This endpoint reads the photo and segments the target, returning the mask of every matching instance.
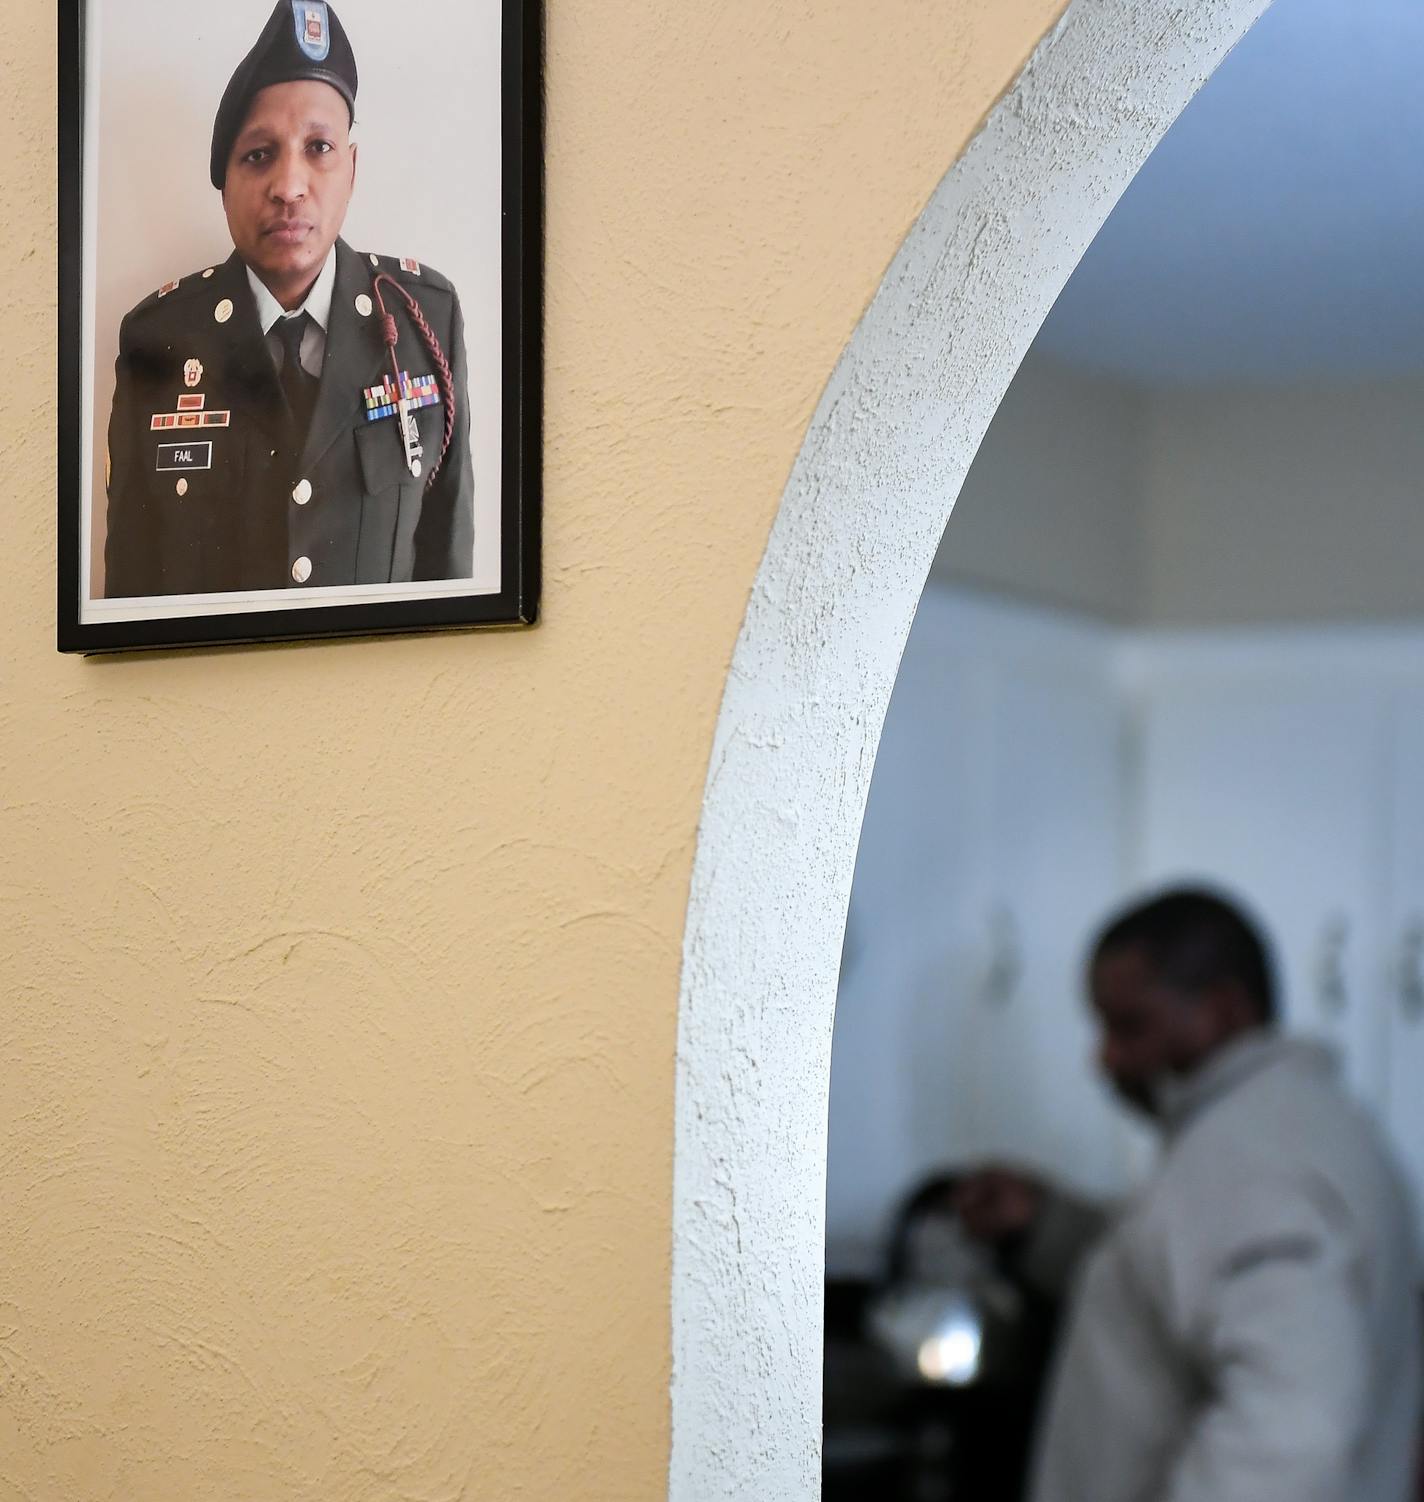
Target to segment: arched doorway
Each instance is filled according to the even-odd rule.
[[[876,745],[904,641],[951,508],[989,422],[1043,318],[1126,184],[1193,95],[1270,0],[1075,0],[942,184],[904,244],[822,396],[772,530],[732,665],[708,774],[685,938],[679,1021],[673,1260],[672,1502],[765,1497],[790,1502],[817,1497],[827,1090],[840,942]]]

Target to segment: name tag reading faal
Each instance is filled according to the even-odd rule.
[[[185,470],[208,470],[212,468],[213,443],[209,441],[189,444],[164,444],[158,446],[157,471],[166,472]]]

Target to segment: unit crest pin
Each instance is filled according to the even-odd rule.
[[[198,359],[194,358],[186,362],[183,370],[185,386],[191,389],[198,386],[202,378],[204,367]]]
[[[291,0],[298,43],[305,55],[314,62],[325,62],[330,50],[331,38],[329,12],[324,0]]]

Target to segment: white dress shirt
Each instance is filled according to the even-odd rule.
[[[251,268],[246,267],[248,280],[255,300],[259,322],[277,369],[281,370],[284,358],[283,347],[273,328],[281,320],[295,318],[304,312],[310,317],[300,348],[300,363],[307,373],[317,379],[321,376],[336,273],[336,249],[333,245],[323,266],[305,301],[297,309],[287,312]]]

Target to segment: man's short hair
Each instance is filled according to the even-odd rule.
[[[1144,952],[1158,977],[1168,985],[1192,993],[1229,980],[1239,983],[1251,1001],[1262,1024],[1275,1021],[1277,1014],[1276,990],[1270,951],[1259,927],[1235,901],[1204,887],[1173,888],[1122,912],[1104,927],[1091,948],[1094,961],[1108,952],[1137,947]]]

